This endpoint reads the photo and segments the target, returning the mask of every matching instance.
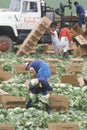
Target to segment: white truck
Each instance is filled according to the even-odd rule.
[[[22,43],[24,39],[25,39],[32,29],[34,29],[34,28],[40,19],[41,17],[46,16],[50,19],[53,20],[54,18],[54,11],[48,11],[47,13],[46,4],[43,0],[11,0],[9,9],[7,10],[0,10],[0,51],[5,52],[9,52],[13,51],[13,43],[17,43],[18,44]],[[42,39],[42,42],[48,42],[50,41],[50,38],[48,34],[45,34]],[[46,40],[48,40],[49,38],[49,41]]]

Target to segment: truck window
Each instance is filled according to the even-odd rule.
[[[37,6],[37,2],[31,2],[25,1],[24,0],[23,5],[22,11],[25,12],[37,12],[38,11]]]
[[[17,12],[21,10],[20,9],[21,1],[19,0],[11,0],[10,7],[9,6],[9,11],[13,11]]]

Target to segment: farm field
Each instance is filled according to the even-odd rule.
[[[24,64],[23,59],[27,58],[34,59],[40,59],[44,60],[47,58],[51,58],[56,59],[56,58],[60,60],[57,64],[56,62],[57,68],[56,74],[52,74],[49,80],[50,83],[53,88],[53,95],[64,95],[68,97],[69,99],[69,106],[68,111],[53,111],[52,109],[49,115],[45,110],[45,105],[46,101],[39,95],[38,96],[39,99],[38,102],[34,102],[35,104],[36,105],[29,109],[22,108],[18,107],[17,107],[13,109],[8,109],[7,111],[5,108],[4,110],[2,105],[0,105],[0,123],[10,124],[14,126],[15,128],[15,130],[48,130],[48,123],[53,122],[66,122],[77,123],[79,126],[80,130],[86,130],[87,128],[87,84],[83,85],[82,87],[74,86],[70,84],[59,84],[59,81],[62,75],[66,73],[65,66],[70,63],[70,58],[74,58],[73,57],[72,55],[69,55],[69,59],[67,59],[61,60],[61,57],[55,56],[54,54],[48,55],[44,54],[39,50],[39,46],[37,46],[37,50],[36,54],[34,54],[27,56],[25,55],[21,57],[17,57],[17,56],[15,53],[3,54],[0,55],[0,59],[4,59],[7,61],[1,64],[3,67],[5,71],[9,71],[11,73],[13,81],[9,83],[5,82],[3,82],[0,84],[0,88],[9,93],[13,96],[21,96],[26,98],[26,102],[28,101],[29,97],[28,89],[25,84],[25,81],[29,79],[30,79],[30,74],[22,75],[24,74],[14,74],[14,64]],[[82,57],[84,60],[82,67],[83,65],[83,77],[87,79],[87,56],[84,57]]]
[[[0,65],[0,70],[2,67],[5,72],[10,72],[12,81],[11,79],[9,82],[5,81],[1,82],[2,78],[0,78],[0,89],[1,89],[8,93],[12,96],[18,96],[26,98],[26,102],[23,108],[19,107],[12,108],[6,109],[5,110],[4,105],[0,104],[0,124],[6,124],[13,125],[15,129],[16,130],[49,130],[48,128],[48,124],[57,122],[58,123],[62,122],[69,123],[75,123],[79,125],[79,130],[87,130],[87,55],[82,57],[76,57],[72,55],[69,55],[69,58],[65,59],[62,59],[61,56],[57,56],[53,54],[44,54],[41,49],[40,44],[36,44],[36,52],[35,54],[27,55],[29,56],[23,55],[22,57],[18,57],[16,54],[16,50],[20,47],[15,45],[15,49],[14,52],[10,53],[4,53],[0,52],[0,60],[1,58]],[[60,60],[54,64],[57,68],[55,74],[51,74],[51,76],[49,79],[50,84],[53,88],[53,94],[51,95],[62,95],[66,96],[69,100],[68,110],[66,111],[61,111],[59,110],[55,111],[51,109],[50,113],[49,114],[46,110],[46,105],[50,102],[46,100],[45,100],[41,94],[34,96],[33,100],[33,104],[31,108],[27,109],[26,110],[25,106],[30,97],[28,88],[28,84],[26,87],[26,82],[27,80],[31,80],[31,73],[23,74],[22,73],[18,74],[15,73],[15,67],[14,69],[15,64],[20,64],[24,65],[25,64],[24,59],[28,59],[26,58],[35,60],[37,59],[44,60],[48,58],[56,59]],[[67,74],[66,65],[70,64],[71,63],[70,59],[73,58],[81,58],[84,60],[82,64],[82,74],[77,74],[78,78],[82,76],[85,82],[84,84],[80,86],[78,85],[74,85],[66,83],[61,83],[60,85],[60,80],[63,75]],[[60,0],[44,0],[47,1],[47,2],[48,7],[50,5],[51,7],[56,8],[59,4]],[[4,0],[0,0],[0,8],[7,8],[10,0],[6,0],[4,3]],[[85,9],[86,8],[85,4],[86,0],[83,1],[79,0],[82,4],[84,4]],[[66,14],[70,13],[68,9]],[[65,0],[62,0],[61,2],[65,2]],[[74,9],[73,7],[73,11],[75,11]]]

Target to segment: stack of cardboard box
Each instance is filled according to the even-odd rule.
[[[47,30],[52,21],[48,19],[48,18],[44,16],[44,17],[40,19],[40,20],[37,24],[36,26],[27,37],[24,41],[17,53],[18,56],[20,56],[24,54],[28,55],[35,52],[36,50],[35,51],[35,46],[40,39]]]
[[[70,44],[70,45],[71,51],[70,49],[71,54],[73,54],[75,56],[82,56],[87,55],[87,32],[84,32],[78,25],[77,23],[76,25],[74,25],[71,29],[72,37],[73,35],[73,40]]]

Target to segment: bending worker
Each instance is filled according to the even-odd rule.
[[[45,61],[41,60],[34,60],[36,61],[29,62],[26,66],[26,70],[28,70],[28,68],[33,75],[32,79],[33,78],[45,78],[46,79],[50,77],[51,73],[50,67],[49,66]]]
[[[40,94],[41,93],[44,97],[45,99],[49,99],[50,95],[51,95],[53,90],[51,86],[49,84],[47,80],[42,78],[35,78],[31,80],[29,84],[29,88],[30,98],[26,105],[26,107],[27,109],[31,107],[32,105],[32,101],[34,93],[35,94]]]

